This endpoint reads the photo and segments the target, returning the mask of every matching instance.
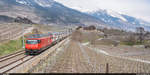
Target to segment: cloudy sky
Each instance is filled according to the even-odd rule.
[[[125,14],[139,18],[143,19],[150,22],[150,0],[54,0],[60,3],[64,4],[64,5],[74,9],[76,9],[80,11],[85,12],[94,11],[100,9],[106,9],[115,11],[120,13]]]

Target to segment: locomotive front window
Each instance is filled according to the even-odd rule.
[[[26,43],[29,44],[38,44],[38,40],[27,40]]]

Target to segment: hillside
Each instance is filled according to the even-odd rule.
[[[72,24],[85,25],[91,25],[106,24],[102,21],[98,20],[95,18],[91,16],[80,12],[64,6],[65,5],[63,5],[52,0],[0,0],[0,15],[4,15],[9,16],[15,18],[19,16],[20,17],[25,17],[29,19],[35,23],[44,24],[48,24],[52,23],[61,25],[68,25]]]

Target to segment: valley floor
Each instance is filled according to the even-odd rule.
[[[94,48],[91,48],[87,46],[83,45],[76,41],[72,40],[67,44],[69,45],[65,45],[66,47],[61,50],[63,50],[62,54],[58,56],[58,57],[53,65],[54,66],[47,66],[42,69],[45,74],[45,72],[48,73],[107,73],[105,72],[114,73],[150,73],[150,64],[144,63],[137,61],[130,60],[118,57],[108,55],[99,50],[95,50]],[[42,72],[37,70],[35,71],[32,72]],[[50,64],[50,62],[46,63],[49,64]],[[47,59],[51,59],[53,58],[49,58]]]

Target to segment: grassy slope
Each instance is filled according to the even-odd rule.
[[[8,42],[0,45],[0,56],[9,54],[18,50],[22,48],[22,42],[21,38],[17,40],[11,40]]]

